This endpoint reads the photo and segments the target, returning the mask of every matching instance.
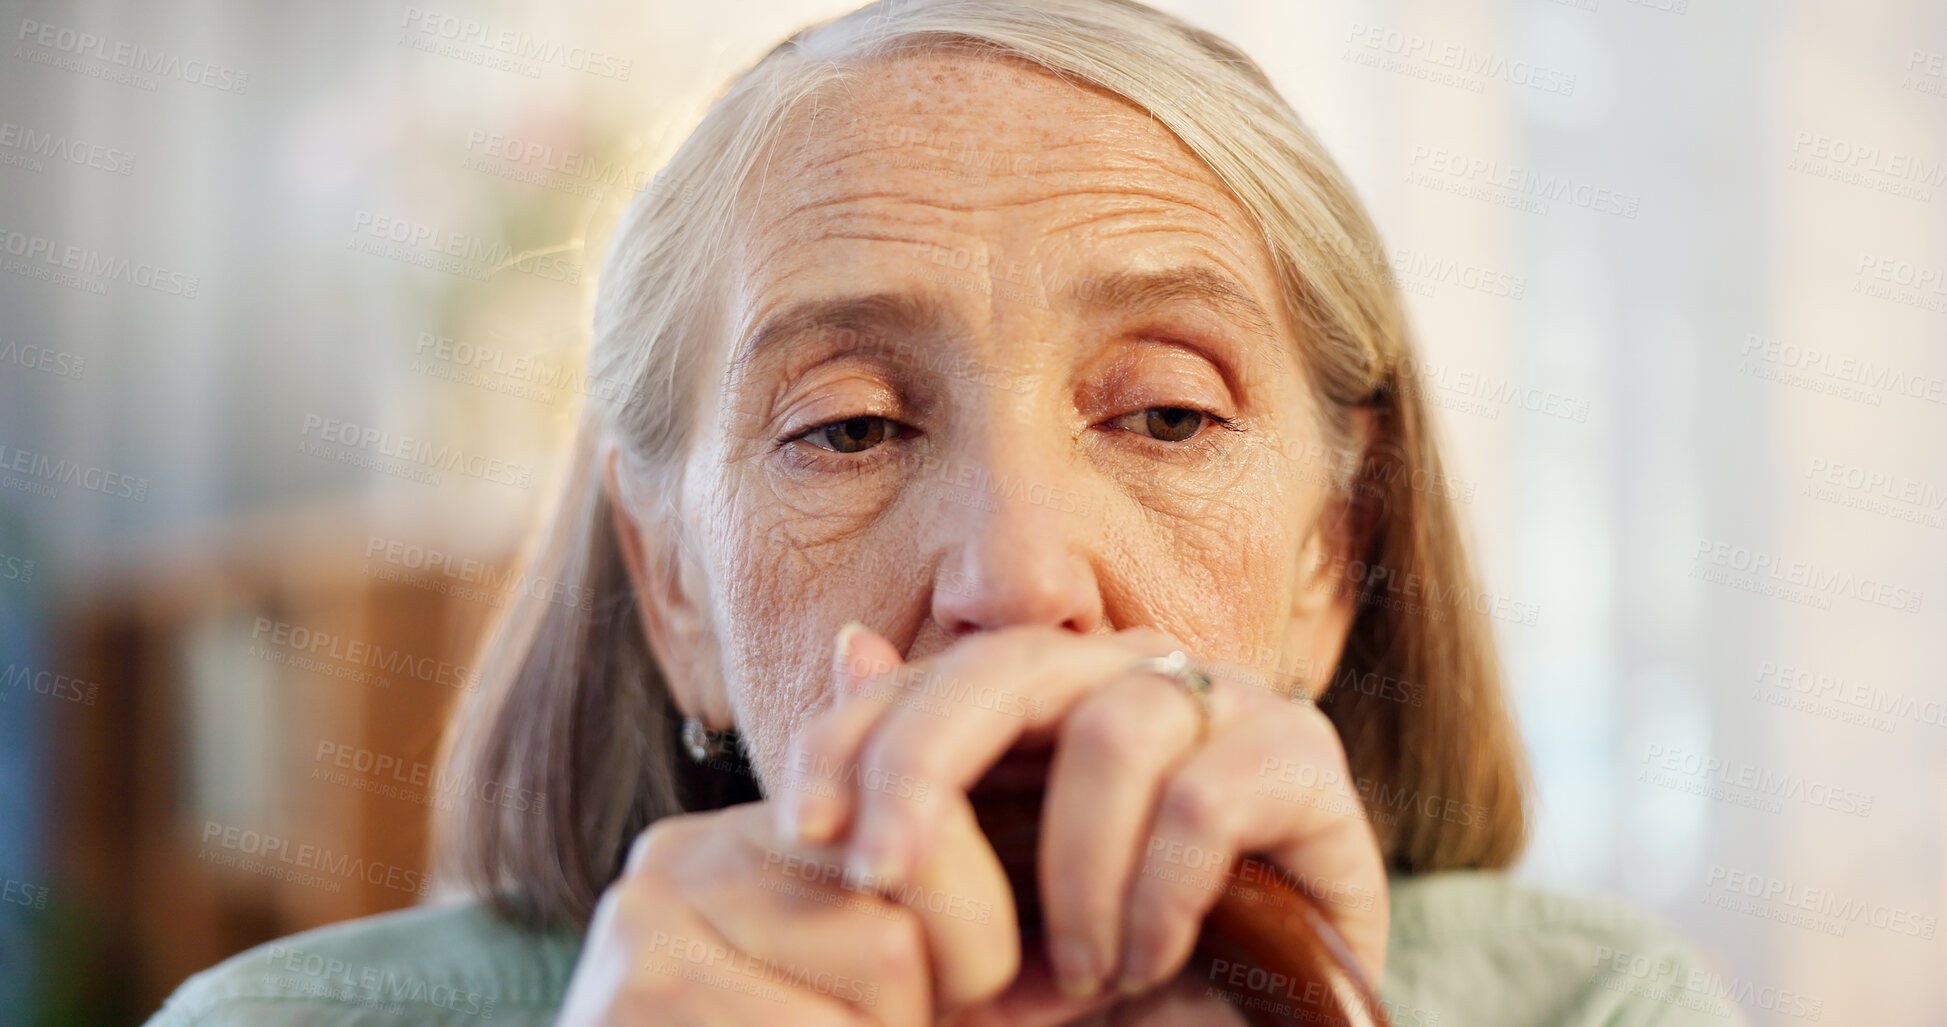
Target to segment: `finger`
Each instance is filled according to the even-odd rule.
[[[945,1012],[989,999],[1002,992],[1019,972],[1022,957],[1017,914],[1009,882],[999,858],[983,832],[966,797],[955,792],[945,797],[940,842],[915,868],[911,879],[887,895],[917,914],[926,941],[936,1007]]]
[[[764,964],[744,955],[701,914],[661,889],[624,884],[606,894],[591,925],[591,936],[621,938],[623,944],[596,946],[577,967],[576,976],[591,975],[606,981],[603,987],[576,990],[577,994],[595,997],[602,1008],[564,1010],[563,1022],[598,1022],[615,1014],[673,1024],[761,1023],[781,1020],[827,1027],[868,1027],[880,1021],[833,996],[780,983]]]
[[[1044,628],[1012,628],[974,637],[942,656],[908,691],[923,689],[928,702],[905,702],[888,712],[867,737],[858,755],[861,783],[918,781],[930,783],[933,796],[969,788],[1026,732],[1051,728],[1062,721],[1081,697],[1123,674],[1143,653],[1132,640],[1114,636],[1086,637]],[[879,881],[901,881],[935,838],[938,803],[907,799],[891,789],[862,787],[857,790],[847,865]]]
[[[650,992],[639,1012],[654,1015],[659,1022],[706,1024],[758,1023],[788,1018],[790,1022],[852,1027],[883,1023],[921,1023],[925,1020],[880,1020],[819,989],[794,986],[778,977],[783,972],[735,950],[730,941],[700,922],[675,931],[655,932],[638,970]],[[683,996],[678,1014],[671,1018],[672,1004],[663,1000],[670,985],[663,979],[676,982]]]
[[[1202,919],[1230,884],[1228,870],[1240,854],[1264,853],[1277,866],[1292,873],[1308,892],[1343,888],[1342,900],[1320,904],[1376,981],[1384,959],[1384,872],[1376,841],[1351,785],[1342,750],[1328,719],[1310,708],[1292,707],[1277,712],[1260,707],[1213,736],[1163,785],[1141,867],[1129,893],[1120,987],[1127,993],[1141,990],[1180,968],[1193,947]],[[1269,763],[1296,766],[1294,778],[1308,783],[1288,793],[1255,787]]]
[[[748,996],[776,998],[781,992],[806,993],[851,1008],[874,1022],[899,1025],[931,1023],[932,1001],[923,930],[914,913],[878,897],[846,891],[839,884],[837,847],[781,846],[772,831],[773,815],[758,802],[703,815],[695,837],[682,851],[666,854],[654,873],[722,944],[713,949],[693,938],[651,937],[645,945],[651,952],[667,947],[674,958],[690,961],[688,969],[665,962],[663,972],[681,972],[690,980],[720,985]],[[763,1022],[743,1018],[715,1022]]]
[[[792,739],[783,777],[775,791],[779,835],[818,845],[838,838],[847,827],[853,804],[849,798],[857,768],[853,761],[838,762],[830,753],[855,753],[864,737],[886,712],[885,704],[855,701],[860,691],[904,665],[903,657],[891,642],[854,620],[843,626],[836,637],[832,671],[835,704],[803,725]]]
[[[1117,966],[1125,900],[1143,850],[1143,838],[1167,772],[1190,753],[1197,740],[1200,715],[1193,699],[1177,684],[1155,674],[1136,674],[1083,698],[1062,726],[1046,787],[1037,866],[1049,951],[1065,994],[1088,997]]]
[[[1073,998],[1060,991],[1053,971],[1044,953],[1037,949],[1025,956],[1021,970],[1005,991],[988,1001],[962,1009],[942,1022],[949,1027],[1051,1027],[1076,1023],[1086,1016],[1112,1007],[1121,997],[1112,991],[1103,991],[1089,998]]]

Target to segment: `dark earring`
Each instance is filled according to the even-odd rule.
[[[685,718],[682,729],[682,740],[692,760],[700,764],[715,759],[735,750],[736,733],[732,731],[712,731],[706,728],[699,717],[691,716]]]

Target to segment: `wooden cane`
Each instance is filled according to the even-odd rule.
[[[1312,1027],[1389,1027],[1376,993],[1355,962],[1350,949],[1313,900],[1281,870],[1260,860],[1247,858],[1232,862],[1220,886],[1224,890],[1205,921],[1190,968],[1256,1027],[1281,1027],[1300,1023]],[[1039,792],[998,798],[974,796],[976,818],[1003,861],[1014,893],[1024,941],[1038,938],[1042,925],[1034,866],[1041,810]]]

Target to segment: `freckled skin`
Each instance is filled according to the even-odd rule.
[[[1294,359],[1298,336],[1282,303],[1269,252],[1221,181],[1162,126],[1126,101],[1071,85],[1017,62],[935,53],[878,65],[787,130],[743,213],[723,301],[726,328],[703,401],[706,416],[688,457],[682,508],[707,582],[720,684],[766,780],[778,780],[793,728],[830,703],[832,637],[846,620],[862,620],[916,661],[975,631],[1034,622],[1097,634],[1154,625],[1201,651],[1268,670],[1319,626],[1293,613],[1306,540],[1327,499],[1322,486],[1277,458],[1316,440],[1315,412]],[[816,361],[793,353],[736,366],[736,348],[773,314],[804,301],[851,293],[929,289],[951,311],[951,329],[902,342],[907,360]],[[1090,275],[1191,264],[1214,268],[1238,281],[1268,314],[1275,339],[1254,335],[1194,307],[1139,322],[1066,301],[1058,286]],[[1202,408],[1233,419],[1233,429],[1206,426],[1203,445],[1164,442],[1121,427],[1117,417],[1157,405]],[[856,455],[780,440],[791,431],[852,417],[890,417],[906,433]],[[1182,323],[1222,336],[1220,359],[1174,344]],[[992,374],[942,373],[945,358]]]

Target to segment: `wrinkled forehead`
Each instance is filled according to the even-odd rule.
[[[778,289],[830,288],[850,270],[887,259],[886,244],[910,246],[913,257],[924,259],[944,240],[1009,252],[984,254],[982,262],[1033,261],[1056,251],[1072,262],[1129,264],[1091,268],[1098,273],[1137,270],[1147,254],[1181,265],[1186,253],[1202,258],[1274,307],[1267,252],[1251,218],[1215,173],[1159,121],[1128,100],[1014,58],[947,49],[880,60],[802,103],[747,187],[737,235],[741,309],[754,317]]]

